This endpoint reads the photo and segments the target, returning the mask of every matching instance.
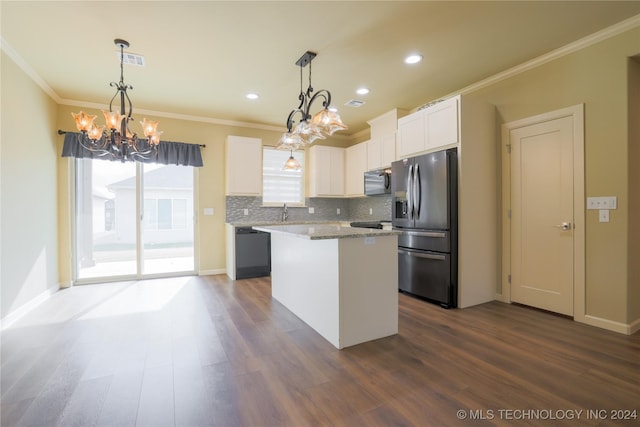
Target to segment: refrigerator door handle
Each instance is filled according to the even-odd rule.
[[[409,219],[413,219],[413,165],[410,165],[407,177],[407,185],[406,189],[408,208],[408,215]]]
[[[414,196],[413,198],[415,206],[415,214],[416,218],[420,216],[421,198],[421,186],[419,166],[420,165],[416,164],[414,170]]]
[[[427,253],[421,253],[410,251],[402,250],[398,249],[398,254],[413,256],[419,258],[438,260],[443,261],[447,258],[443,255]]]

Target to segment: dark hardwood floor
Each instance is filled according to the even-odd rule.
[[[579,324],[568,319],[519,306],[494,302],[462,310],[449,310],[400,294],[399,335],[340,350],[336,349],[271,297],[269,279],[252,279],[232,282],[225,276],[207,276],[73,287],[59,293],[2,333],[1,400],[2,426],[207,426],[343,426],[594,425],[640,425],[640,334],[626,336]],[[616,416],[635,418],[626,421],[616,420]]]

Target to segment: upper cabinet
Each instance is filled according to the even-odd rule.
[[[309,167],[309,197],[343,197],[345,192],[345,149],[337,147],[314,145],[308,149],[309,157],[308,161]]]
[[[460,97],[456,96],[434,104],[398,120],[397,158],[403,158],[424,152],[439,150],[456,146],[459,141],[459,105]]]
[[[243,137],[237,136],[228,136],[226,142],[226,195],[247,196],[260,196],[262,193],[262,140],[258,138]]]
[[[394,109],[378,117],[368,121],[371,128],[371,138],[367,143],[367,170],[371,170],[385,168],[390,166],[392,162],[396,160],[396,136],[398,121],[399,118],[407,114],[406,110]]]
[[[364,196],[364,173],[367,169],[367,158],[368,142],[363,142],[345,149],[346,164],[345,173],[345,195],[348,197]]]

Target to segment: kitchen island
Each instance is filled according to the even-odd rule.
[[[338,349],[396,334],[398,330],[398,286],[397,231],[355,228],[317,224],[297,224],[299,225],[254,226],[254,229],[271,233],[272,277],[272,297],[281,303]]]

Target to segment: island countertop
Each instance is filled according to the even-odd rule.
[[[324,224],[292,224],[290,225],[255,226],[251,227],[256,230],[272,233],[281,233],[290,235],[301,238],[313,240],[370,237],[397,235],[402,233],[395,230],[386,230],[363,228],[341,227],[343,226]]]

